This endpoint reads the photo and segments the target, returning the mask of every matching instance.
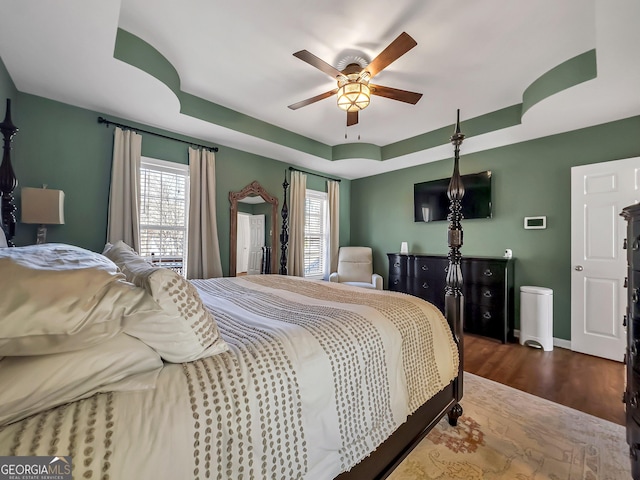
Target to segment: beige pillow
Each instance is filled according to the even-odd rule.
[[[119,266],[129,281],[146,290],[163,310],[164,315],[128,323],[125,328],[125,332],[140,339],[160,353],[164,360],[175,363],[191,361],[220,353],[229,349],[220,336],[214,317],[205,307],[195,287],[186,279],[172,270],[152,266],[125,244],[119,242],[106,249],[105,254]]]
[[[6,357],[0,361],[0,425],[7,424],[56,406],[90,396],[98,392],[147,390],[155,388],[157,376],[163,364],[158,354],[139,340],[122,333],[92,348],[72,352],[24,357]]]
[[[37,355],[56,353],[81,349],[98,343],[112,337],[122,330],[124,320],[134,320],[159,310],[158,306],[145,291],[125,281],[115,264],[99,254],[73,246],[60,244],[45,244],[25,247],[8,248],[0,250],[0,344],[0,356]]]

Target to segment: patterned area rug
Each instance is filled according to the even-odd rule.
[[[464,412],[456,427],[450,427],[445,417],[390,476],[391,480],[447,479],[560,480],[631,480],[627,446],[624,427],[465,372],[464,398],[461,402]]]

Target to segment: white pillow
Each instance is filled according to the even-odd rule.
[[[119,266],[129,281],[146,290],[163,310],[164,314],[128,323],[125,328],[125,332],[140,339],[160,353],[164,360],[175,363],[191,361],[227,351],[228,347],[220,335],[214,317],[205,307],[195,287],[186,279],[172,270],[152,266],[136,253],[127,245],[122,242],[118,242],[103,252]]]
[[[34,414],[62,404],[88,397],[98,392],[144,390],[155,388],[157,376],[163,364],[158,354],[142,342],[121,332],[113,338],[91,348],[72,352],[24,357],[6,357],[0,361],[0,425],[8,424]]]
[[[143,290],[125,281],[117,266],[102,255],[69,245],[57,244],[46,244],[24,247],[0,249],[0,345],[0,356],[39,355],[76,350],[90,346],[112,337],[121,331],[125,320],[132,321],[160,310],[151,297]]]

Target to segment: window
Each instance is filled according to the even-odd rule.
[[[186,260],[187,248],[187,234],[189,183],[189,175],[188,166],[160,160],[143,157],[141,161],[140,174],[140,255],[153,263],[172,269],[184,275],[183,266]]]
[[[327,193],[311,190],[306,190],[305,213],[304,263],[304,277],[323,279],[328,275],[328,245],[329,241],[328,234],[328,208]]]

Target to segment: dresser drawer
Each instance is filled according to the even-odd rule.
[[[408,275],[407,268],[407,255],[391,254],[387,254],[389,262],[389,275],[404,276]]]
[[[632,317],[636,318],[640,318],[640,272],[635,270],[628,271],[628,285],[627,290],[629,311]]]
[[[407,292],[407,280],[406,276],[392,275],[389,276],[388,289],[394,291]]]
[[[502,340],[504,339],[506,325],[504,311],[500,308],[494,308],[482,305],[469,303],[465,303],[465,315],[464,313],[465,328],[468,332],[483,335]]]
[[[640,373],[633,371],[627,373],[627,383],[625,397],[626,407],[627,411],[636,423],[640,423]]]
[[[446,279],[446,275],[448,264],[448,259],[444,258],[420,257],[415,257],[411,265],[409,275],[418,279],[428,278],[434,281],[442,282]]]
[[[463,287],[463,293],[466,301],[473,304],[501,308],[504,304],[505,298],[504,285],[493,285],[471,284],[465,284]]]
[[[463,262],[462,267],[463,278],[464,282],[471,280],[476,284],[489,285],[502,285],[505,281],[505,268],[503,263],[487,261],[475,261],[473,262]]]
[[[627,346],[630,346],[634,339],[640,338],[640,318],[636,317],[630,317],[627,312]]]
[[[628,263],[635,266],[635,268],[640,268],[640,220],[632,221],[628,227],[627,233],[628,235],[627,242],[627,253]]]
[[[633,370],[640,375],[640,338],[636,338],[630,341],[628,346],[626,350],[626,361],[628,369]],[[640,391],[640,383],[635,387]]]
[[[445,288],[442,281],[435,281],[431,279],[417,279],[409,279],[407,287],[408,287],[408,293],[421,298],[433,304],[441,310],[444,308],[444,303]]]

